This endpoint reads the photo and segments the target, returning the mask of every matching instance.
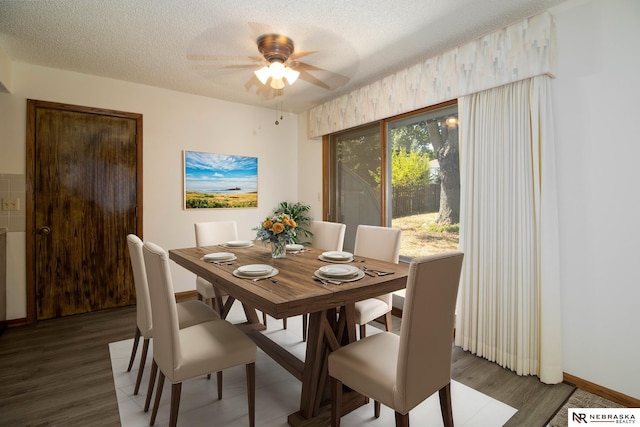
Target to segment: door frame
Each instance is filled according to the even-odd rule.
[[[36,114],[38,108],[54,109],[106,116],[134,119],[136,123],[136,221],[137,234],[142,238],[143,214],[142,206],[143,194],[143,166],[142,155],[143,127],[142,114],[125,112],[106,109],[27,99],[27,107],[26,152],[26,246],[25,254],[26,258],[27,321],[27,325],[36,323],[37,319],[36,315],[35,250],[35,235],[36,231],[35,216],[35,170]]]

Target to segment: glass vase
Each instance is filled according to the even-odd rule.
[[[286,246],[284,242],[271,242],[271,248],[272,258],[285,258],[286,256]]]

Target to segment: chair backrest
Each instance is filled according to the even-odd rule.
[[[312,246],[321,249],[335,251],[342,251],[346,227],[346,224],[324,221],[318,221],[314,220],[312,223],[311,230],[313,234],[312,239]]]
[[[397,263],[399,262],[399,256],[401,240],[401,230],[393,228],[367,225],[359,225],[356,232],[354,251],[354,255],[356,255]],[[391,311],[392,303],[392,294],[389,293],[376,297],[387,304]]]
[[[151,305],[143,255],[143,242],[136,234],[129,234],[127,237],[127,242],[133,274],[136,293],[136,323],[139,330],[144,338],[152,338],[152,320]]]
[[[217,245],[229,241],[238,239],[236,221],[212,221],[208,222],[198,222],[194,224],[196,240],[196,246],[208,246]]]
[[[169,376],[182,361],[179,337],[179,325],[176,304],[171,276],[169,259],[166,251],[154,243],[146,242],[143,248],[143,252],[151,302],[152,316],[154,320],[153,343],[153,349],[154,359],[163,373]]]
[[[359,225],[356,232],[354,251],[354,255],[362,256],[390,262],[399,263],[399,258],[401,235],[401,230],[393,228],[367,225]]]
[[[411,263],[408,275],[405,300],[401,325],[396,383],[398,400],[396,410],[406,413],[436,391],[448,384],[451,379],[451,363],[455,309],[463,258],[463,254],[459,252],[451,252],[413,259]]]

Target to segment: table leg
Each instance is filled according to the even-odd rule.
[[[336,319],[336,310],[332,309],[310,314],[307,347],[302,383],[302,393],[299,411],[289,416],[288,421],[291,426],[314,426],[327,425],[330,409],[321,406],[329,402],[327,391],[328,376],[327,361],[328,355],[339,347],[355,340],[356,332],[354,304],[340,308],[338,319]],[[350,394],[345,398],[349,400],[343,407],[348,412],[360,406],[365,403],[363,396]]]

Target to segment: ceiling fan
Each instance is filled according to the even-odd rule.
[[[248,69],[260,67],[254,70],[254,75],[245,86],[248,90],[257,79],[263,86],[258,88],[258,92],[266,96],[266,92],[270,92],[269,87],[275,91],[275,95],[281,94],[286,82],[291,86],[298,78],[319,87],[329,90],[339,87],[347,83],[349,79],[347,77],[298,60],[318,51],[307,51],[301,52],[295,51],[293,39],[283,35],[274,33],[266,33],[257,37],[256,44],[261,56],[251,55],[244,56],[206,55],[191,54],[187,55],[188,59],[194,61],[244,60],[248,59],[251,63],[247,64],[234,64],[218,67],[218,69]],[[310,73],[317,72],[328,76],[326,82]]]

